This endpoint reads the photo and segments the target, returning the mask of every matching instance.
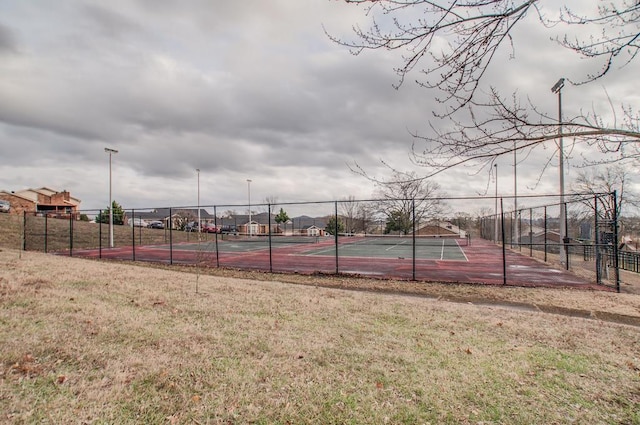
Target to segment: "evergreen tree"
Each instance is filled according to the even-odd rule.
[[[122,207],[114,200],[112,203],[113,215],[113,225],[124,225],[124,211]],[[109,214],[110,208],[100,211],[96,217],[96,223],[102,223],[109,224]]]
[[[289,217],[287,213],[282,209],[281,207],[279,212],[275,217],[275,222],[278,224],[280,224],[288,222],[290,218]]]
[[[335,235],[336,229],[336,225],[338,233],[344,233],[344,224],[342,221],[342,219],[333,215],[334,216],[330,216],[327,222],[325,229],[326,232],[330,234]]]

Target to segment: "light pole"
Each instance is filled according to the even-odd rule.
[[[110,248],[114,248],[113,218],[113,212],[112,189],[112,154],[118,153],[118,150],[107,148],[105,148],[105,152],[109,153],[109,220]]]
[[[249,237],[251,237],[252,230],[252,226],[251,221],[252,221],[251,208],[251,196],[250,185],[252,181],[251,179],[247,179],[248,187],[248,200],[249,218],[248,229]]]
[[[561,91],[564,85],[565,78],[560,78],[557,82],[551,89],[552,92],[558,94],[558,136],[559,158],[559,193],[560,197],[559,201],[560,205],[560,210],[559,225],[561,242],[560,247],[560,261],[563,265],[565,263],[566,255],[564,242],[566,237],[566,228],[565,224],[566,218],[566,211],[564,199],[564,162],[563,139],[562,116],[562,100]]]
[[[200,169],[196,169],[197,175],[197,199],[198,219],[198,233],[202,232],[201,231],[201,222],[200,201]]]
[[[495,210],[494,231],[494,240],[497,244],[498,238],[498,185],[498,181],[497,164],[494,164],[495,176]]]

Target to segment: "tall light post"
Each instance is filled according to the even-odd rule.
[[[110,248],[114,248],[113,218],[113,211],[112,188],[112,154],[118,153],[118,150],[107,148],[105,148],[105,152],[109,153],[109,223],[110,245],[109,243]]]
[[[494,231],[494,240],[497,244],[498,238],[498,179],[497,164],[494,164],[495,178],[495,210]]]
[[[560,78],[557,82],[551,89],[552,92],[558,94],[558,136],[559,158],[559,193],[560,197],[559,201],[560,205],[560,210],[559,225],[561,241],[560,248],[560,262],[564,264],[565,263],[566,255],[564,242],[566,237],[566,211],[564,199],[564,162],[563,139],[562,116],[562,100],[561,91],[564,85],[565,78]]]
[[[197,200],[198,220],[198,233],[202,232],[201,231],[201,222],[200,201],[200,169],[196,169],[197,175]]]
[[[252,222],[251,207],[251,194],[250,185],[252,181],[251,179],[247,179],[248,189],[248,202],[249,216],[249,220],[248,227],[249,225],[248,231],[250,237],[252,232],[252,227],[251,220]]]

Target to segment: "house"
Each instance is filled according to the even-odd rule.
[[[149,223],[153,221],[160,221],[164,223],[165,228],[182,229],[189,221],[197,221],[199,217],[202,224],[210,223],[214,222],[215,217],[202,207],[200,210],[200,217],[198,214],[198,209],[182,208],[171,209],[169,208],[160,208],[149,211],[132,211],[133,217],[129,217],[127,221],[132,223],[137,226],[140,225],[144,227],[144,223]]]
[[[528,235],[523,235],[521,239],[521,243],[523,244],[544,245],[545,243],[554,244],[559,244],[562,242],[562,238],[559,232],[551,230],[543,231],[532,232]]]
[[[532,249],[540,251],[545,250],[549,252],[558,253],[563,240],[559,232],[551,230],[546,231],[542,230],[535,232],[531,232],[527,235],[523,235],[520,240],[520,244],[525,245],[531,245]]]
[[[71,196],[70,192],[64,190],[60,192],[46,187],[42,187],[37,189],[26,189],[18,191],[0,191],[0,199],[11,202],[11,209],[10,213],[17,214],[21,214],[24,212],[34,212],[44,214],[51,217],[62,217],[72,213],[78,213],[81,201]]]
[[[268,235],[271,227],[271,234],[280,234],[284,232],[275,220],[275,215],[264,212],[260,213],[252,214],[250,220],[248,215],[234,215],[230,220],[228,217],[224,223],[232,220],[238,232],[253,235]]]
[[[325,230],[326,226],[326,218],[316,218],[304,215],[291,218],[291,229],[292,234],[296,234],[312,236],[319,236],[324,235]]]
[[[325,232],[324,228],[320,228],[314,225],[308,225],[310,226],[305,226],[301,229],[300,230],[300,234],[303,236],[325,236]]]
[[[466,231],[462,230],[457,226],[449,222],[438,222],[440,221],[427,224],[420,227],[416,230],[416,236],[452,236],[457,235],[462,238],[466,237]]]

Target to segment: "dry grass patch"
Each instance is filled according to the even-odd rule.
[[[10,423],[508,423],[640,423],[640,333],[639,328],[592,320],[414,297],[212,276],[27,253],[0,251],[0,419]]]
[[[156,268],[217,276],[255,280],[284,282],[317,287],[357,290],[380,293],[413,295],[455,302],[537,308],[541,310],[579,316],[610,318],[615,321],[640,325],[640,275],[624,272],[624,279],[633,290],[620,294],[608,291],[597,291],[573,288],[547,288],[481,285],[428,282],[416,282],[401,280],[384,280],[352,276],[318,275],[309,275],[237,270],[233,269],[186,266],[175,265],[170,266],[141,262],[135,264],[141,267]]]

